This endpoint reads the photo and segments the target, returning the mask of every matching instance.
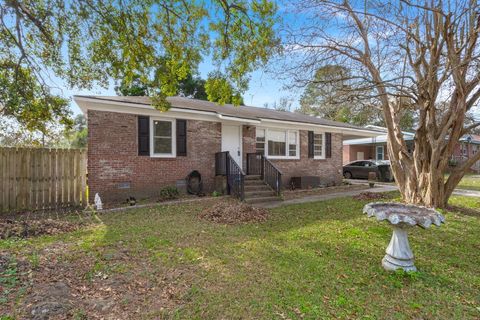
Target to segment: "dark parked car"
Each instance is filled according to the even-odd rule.
[[[348,179],[368,179],[369,172],[376,172],[378,181],[393,181],[393,175],[391,174],[390,163],[389,161],[363,160],[358,160],[360,161],[355,161],[343,166],[343,176]]]

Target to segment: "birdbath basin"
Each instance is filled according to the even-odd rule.
[[[391,224],[393,228],[393,232],[391,240],[386,250],[386,254],[382,260],[382,265],[386,270],[393,271],[401,268],[406,271],[417,271],[414,262],[414,256],[409,246],[407,228],[417,226],[427,229],[432,225],[440,226],[445,220],[444,216],[437,211],[430,208],[393,202],[389,203],[378,202],[376,203],[370,203],[364,206],[363,212],[370,217],[375,217],[379,221],[386,221]]]

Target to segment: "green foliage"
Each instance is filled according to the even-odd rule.
[[[124,96],[148,96],[148,89],[149,91],[148,85],[141,81],[139,76],[137,75],[133,80],[129,82],[125,81],[125,79],[122,79],[119,85],[115,87],[115,92],[116,90],[117,95]]]
[[[2,290],[0,293],[0,304],[7,302],[9,297],[10,293],[13,292],[16,287],[20,285],[19,272],[18,273],[17,263],[14,258],[10,258],[7,264],[5,269],[0,270],[0,287]]]
[[[178,95],[202,100],[208,100],[205,88],[206,81],[198,77],[194,77],[189,73],[186,78],[179,81],[178,84],[177,93]],[[155,89],[155,84],[148,81],[144,82],[140,80],[139,76],[136,76],[134,81],[127,85],[124,79],[121,81],[120,85],[115,88],[117,94],[123,96],[147,96],[151,94],[154,95],[159,91]]]
[[[198,77],[194,77],[190,74],[179,83],[179,94],[183,96],[190,97],[196,99],[204,100],[208,100],[208,99],[205,87],[206,81]]]
[[[213,191],[212,194],[213,197],[218,197],[222,194],[221,193],[217,191]]]
[[[233,87],[231,83],[228,79],[217,73],[218,74],[210,74],[205,84],[205,90],[207,94],[208,100],[217,102],[222,105],[225,104],[233,104],[237,106],[243,104],[243,99],[239,93],[235,93]]]
[[[179,196],[179,192],[177,188],[173,186],[169,186],[162,188],[159,193],[160,199],[160,200],[164,201],[165,200],[170,200],[177,199]]]
[[[73,128],[70,130],[66,130],[65,135],[68,141],[69,147],[74,148],[87,148],[88,132],[87,125],[85,117],[81,113],[75,117],[74,122]]]
[[[21,125],[30,131],[39,131],[43,133],[48,132],[48,123],[55,123],[68,126],[72,124],[70,117],[71,113],[68,108],[68,100],[59,97],[50,93],[48,88],[38,82],[34,73],[29,69],[4,60],[0,60],[0,116],[1,115],[15,119]],[[0,59],[2,58],[0,49]]]
[[[14,118],[30,129],[43,130],[47,122],[68,124],[70,115],[66,100],[53,94],[51,76],[69,87],[81,89],[90,89],[96,86],[108,87],[110,80],[123,80],[118,90],[126,94],[133,94],[131,85],[137,82],[151,84],[153,88],[154,105],[162,111],[170,107],[165,97],[178,94],[181,82],[196,73],[199,63],[207,56],[211,56],[223,77],[229,80],[230,89],[226,90],[225,83],[219,85],[223,89],[215,95],[211,92],[207,97],[215,102],[240,104],[240,96],[248,87],[248,74],[266,63],[278,43],[274,26],[277,21],[277,8],[272,0],[239,0],[234,3],[223,1],[204,2],[191,0],[156,1],[129,0],[125,1],[105,0],[85,0],[73,1],[52,0],[48,1],[0,1],[0,89],[0,115]]]

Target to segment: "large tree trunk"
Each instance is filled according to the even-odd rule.
[[[445,208],[452,193],[464,175],[474,163],[480,159],[480,152],[461,165],[452,170],[447,180],[445,176],[447,172],[450,158],[462,132],[461,131],[451,130],[452,135],[450,139],[445,138],[434,141],[428,139],[429,132],[420,128],[416,133],[415,141],[413,154],[408,154],[404,147],[405,144],[403,140],[395,139],[395,135],[389,136],[388,150],[391,163],[392,172],[394,176],[403,200],[408,203],[438,208]],[[400,132],[394,124],[394,131]]]
[[[442,208],[446,206],[449,198],[445,195],[444,176],[441,171],[427,172],[420,173],[414,168],[410,168],[407,173],[405,169],[399,172],[392,167],[392,170],[395,177],[402,176],[404,178],[396,180],[403,200],[407,203],[423,205],[430,207]]]

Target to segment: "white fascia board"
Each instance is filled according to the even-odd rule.
[[[183,118],[193,120],[198,120],[220,122],[241,122],[247,124],[261,124],[260,120],[222,115],[214,111],[205,111],[172,107],[167,111],[163,112],[156,109],[150,105],[111,101],[92,98],[79,97],[75,97],[74,100],[79,106],[83,113],[86,115],[89,109],[99,111],[113,112],[133,114],[138,114],[152,116],[158,116],[176,118]]]
[[[375,137],[385,133],[364,129],[353,129],[324,125],[307,123],[292,121],[277,120],[265,118],[254,119],[230,116],[220,114],[214,111],[204,111],[172,107],[169,111],[163,112],[156,109],[150,105],[117,101],[105,100],[94,98],[76,96],[74,100],[86,116],[89,109],[99,111],[146,115],[151,116],[161,116],[175,118],[181,118],[193,120],[198,120],[218,122],[222,122],[226,121],[231,122],[241,122],[245,124],[259,124],[265,127],[302,130],[307,130],[329,132],[338,133],[353,134],[362,137]]]
[[[230,116],[219,114],[217,114],[217,117],[222,120],[229,121],[233,121],[240,122],[248,124],[259,124],[262,122],[259,120],[257,120],[249,118],[243,118]]]
[[[277,127],[278,129],[280,123],[282,128],[290,128],[304,130],[310,130],[314,131],[319,129],[325,131],[336,133],[354,134],[359,136],[370,137],[376,137],[384,134],[385,133],[366,129],[365,130],[359,129],[355,129],[340,127],[324,125],[291,121],[278,120],[263,118],[259,118],[262,122],[262,126],[271,127]]]

